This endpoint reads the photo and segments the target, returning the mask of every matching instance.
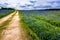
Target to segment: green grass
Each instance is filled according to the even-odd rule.
[[[0,13],[0,19],[8,15],[13,12],[14,12],[13,10],[12,12],[2,13]]]
[[[14,13],[11,17],[0,25],[0,30],[4,28],[5,28],[5,26],[9,24],[10,20],[11,21],[15,14]]]
[[[6,25],[8,25],[14,16],[15,15],[14,13],[11,17],[0,25],[0,37],[1,39],[1,34],[4,29],[6,29]]]
[[[50,11],[46,12],[43,13],[45,14],[38,14],[38,12],[35,13],[35,12],[28,14],[30,13],[20,12],[20,13],[22,20],[22,24],[24,28],[26,28],[29,34],[33,39],[34,40],[60,40],[60,20],[59,22],[60,18],[59,19],[60,15],[60,12],[58,11],[55,12],[57,13],[53,13],[53,10],[52,12]],[[57,20],[58,17],[59,20]]]

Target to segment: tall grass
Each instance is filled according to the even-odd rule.
[[[55,12],[53,11],[51,13],[49,10],[48,13],[46,11],[45,14],[43,13],[41,14],[38,13],[38,12],[27,13],[27,12],[20,12],[21,15],[22,15],[22,22],[24,23],[22,24],[24,28],[26,28],[27,29],[30,36],[33,38],[33,40],[60,40],[60,21],[56,20],[57,18],[54,19],[55,16],[60,17],[58,14],[59,14],[60,12],[58,13],[58,11],[55,11]],[[50,13],[52,14],[50,15]],[[54,16],[52,16],[54,14]],[[53,17],[51,18],[51,16]],[[48,15],[49,15],[49,18]],[[57,14],[55,15],[55,14]],[[54,13],[53,12],[54,12]],[[56,13],[55,13],[56,12]],[[47,14],[47,15],[46,14]],[[46,16],[45,16],[46,15]],[[24,26],[25,26],[25,27]]]

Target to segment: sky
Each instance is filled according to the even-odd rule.
[[[45,9],[56,8],[60,8],[60,0],[0,0],[0,10],[1,8],[1,7],[8,8],[13,8],[19,10],[34,10]]]

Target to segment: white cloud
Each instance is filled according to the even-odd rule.
[[[29,10],[38,9],[44,9],[48,6],[52,6],[50,7],[53,8],[54,8],[58,6],[59,5],[55,2],[60,0],[0,0],[0,6],[3,7],[10,8],[14,8],[20,10],[27,10],[31,9]],[[53,2],[53,3],[52,4],[52,2]],[[37,8],[34,8],[35,7]],[[51,8],[49,7],[48,8]]]

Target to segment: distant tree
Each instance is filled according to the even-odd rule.
[[[3,8],[3,7],[0,9],[5,10],[15,10],[12,8]]]

